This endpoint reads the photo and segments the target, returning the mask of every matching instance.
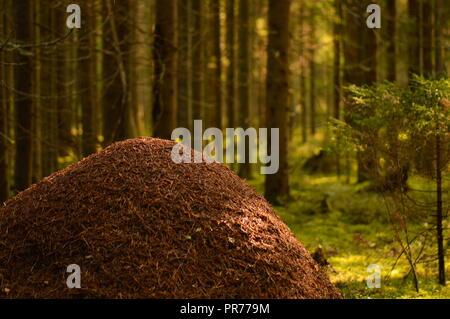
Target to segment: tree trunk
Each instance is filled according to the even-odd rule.
[[[203,119],[204,89],[203,73],[204,57],[204,43],[202,35],[203,28],[202,7],[203,0],[191,0],[192,7],[191,11],[192,17],[192,60],[193,82],[192,93],[193,101],[193,119],[198,120]]]
[[[77,63],[75,59],[77,51],[77,45],[75,41],[76,30],[74,34],[64,42],[64,44],[58,50],[59,57],[58,62],[59,78],[57,83],[59,96],[57,110],[57,126],[58,156],[67,156],[71,150],[76,150],[76,145],[72,133],[72,129],[75,100],[73,97],[78,76],[77,73]],[[58,21],[58,37],[62,37],[67,32],[66,21],[66,6],[71,3],[71,0],[64,0],[59,8],[57,19]],[[82,10],[82,16],[87,12]]]
[[[389,144],[392,148],[391,152],[392,158],[385,173],[386,176],[381,189],[392,191],[397,190],[407,191],[408,187],[407,183],[409,167],[406,163],[400,163],[399,156],[398,129],[395,127],[389,127],[387,132],[388,136]],[[386,78],[388,81],[395,82],[397,78],[396,73],[396,64],[397,66],[396,53],[397,34],[396,27],[396,1],[387,1],[387,32],[385,33],[386,53]]]
[[[172,131],[177,125],[177,64],[177,0],[169,0],[167,1],[156,1],[156,13],[154,37],[154,51],[153,55],[154,65],[154,74],[155,80],[153,84],[153,112],[154,136],[170,140]]]
[[[42,176],[48,176],[57,170],[58,143],[57,138],[57,109],[58,99],[60,94],[57,90],[57,78],[59,66],[58,63],[58,57],[59,51],[55,51],[53,47],[42,48],[42,56],[47,58],[42,60],[41,83],[41,90],[43,98],[40,104],[41,110],[40,115],[42,119],[40,128],[42,137],[41,146]],[[49,6],[41,6],[40,10],[41,14],[42,32],[42,38],[49,39],[57,38],[58,34],[55,32],[56,20],[56,8]]]
[[[8,106],[8,90],[5,86],[1,86],[0,89],[0,125],[0,204],[7,200],[9,196],[8,160],[8,135],[7,124],[8,112],[7,114]],[[0,49],[0,78],[3,83],[8,83],[6,63],[7,62],[6,55],[6,51]],[[0,13],[0,34],[7,34],[7,23],[6,16],[2,13]],[[6,6],[6,2],[2,5]]]
[[[192,62],[191,53],[191,37],[189,28],[190,26],[190,6],[189,1],[178,1],[178,17],[179,22],[178,33],[178,43],[179,51],[178,68],[179,72],[178,81],[178,99],[179,121],[179,125],[186,128],[191,129],[192,119],[192,71],[191,60]]]
[[[361,28],[367,28],[360,20],[361,13],[359,13],[360,8],[357,4],[357,0],[343,0],[344,18],[345,22],[344,27],[344,32],[343,51],[345,63],[343,73],[343,81],[344,87],[353,84],[358,85],[362,83],[361,79],[360,58],[361,44],[359,40]],[[346,115],[349,115],[346,111]]]
[[[300,4],[299,16],[300,18],[299,24],[300,26],[299,30],[300,36],[300,44],[299,53],[301,58],[299,86],[300,88],[299,97],[300,95],[300,103],[301,111],[300,118],[301,126],[302,142],[306,144],[308,135],[307,132],[307,120],[308,116],[307,114],[306,91],[306,75],[305,77],[306,69],[305,49],[304,30],[305,18],[304,9],[305,5],[303,1]]]
[[[341,90],[341,53],[342,13],[342,5],[341,0],[334,0],[335,14],[335,21],[333,25],[333,48],[334,52],[333,71],[333,116],[336,120],[340,118],[340,112]],[[338,179],[339,179],[341,175],[341,171],[340,154],[336,154],[336,171]]]
[[[84,157],[96,152],[97,136],[95,112],[97,104],[99,102],[96,77],[97,64],[96,53],[96,31],[95,1],[86,3],[84,14],[85,27],[88,32],[85,38],[84,46],[81,51],[85,59],[82,63],[82,80],[79,87],[83,93],[81,94],[82,124],[82,141],[81,146],[83,158]]]
[[[368,29],[365,23],[365,19],[361,19],[362,23],[360,35],[361,43],[360,41],[361,46],[360,47],[361,51],[359,59],[361,63],[362,76],[362,80],[363,84],[371,85],[376,83],[377,79],[377,42],[376,29]],[[365,0],[361,1],[362,5],[360,8],[361,12],[365,12],[368,5],[373,2],[370,0]]]
[[[41,77],[42,63],[41,47],[36,47],[31,50],[33,50],[33,61],[32,69],[33,75],[32,84],[33,86],[32,91],[34,96],[33,101],[33,128],[34,134],[33,138],[32,181],[34,183],[38,181],[42,178],[42,127],[42,108],[41,97],[43,93],[41,89]],[[33,5],[32,25],[34,25],[32,37],[35,43],[41,43],[41,28],[42,24],[41,19],[41,6],[39,1],[35,1]]]
[[[436,223],[437,240],[438,248],[438,258],[439,280],[439,284],[446,286],[445,271],[445,251],[444,247],[443,224],[443,203],[442,196],[443,192],[442,187],[442,172],[443,168],[441,156],[442,150],[440,135],[437,132],[436,137],[436,186],[437,190],[436,192],[437,196]]]
[[[315,23],[315,8],[311,8],[310,17],[311,20],[310,25],[309,53],[309,68],[310,72],[309,77],[310,82],[309,93],[309,120],[310,132],[313,137],[316,132],[316,91],[315,87],[316,81],[315,77],[316,77],[315,51],[316,40],[315,37],[316,28]]]
[[[279,168],[278,173],[267,175],[265,181],[265,197],[273,204],[280,204],[281,200],[289,197],[289,180],[288,163],[287,159],[288,153],[288,128],[286,124],[288,120],[288,114],[289,110],[288,97],[289,84],[288,80],[289,68],[288,56],[289,48],[289,22],[290,0],[269,0],[268,27],[269,35],[267,51],[267,101],[266,110],[267,128],[279,128]],[[269,129],[268,139],[269,149],[271,149],[271,133]]]
[[[32,92],[32,79],[31,58],[18,50],[15,50],[16,58],[15,77],[16,83],[15,88],[17,93],[15,100],[16,129],[15,136],[16,147],[15,160],[15,190],[20,191],[24,190],[30,185],[32,177],[32,131],[33,105],[30,96]],[[32,39],[32,29],[31,20],[32,8],[27,1],[15,1],[13,4],[15,8],[15,24],[20,27],[16,29],[16,34],[17,42],[21,44],[29,44]]]
[[[422,9],[422,46],[423,68],[423,75],[427,78],[431,78],[433,73],[432,54],[432,7],[431,0],[421,1]]]
[[[236,87],[235,85],[236,81],[235,60],[235,0],[226,0],[226,43],[228,64],[227,71],[227,93],[226,97],[227,117],[227,127],[234,128],[235,118],[235,110]]]
[[[115,141],[123,140],[129,136],[130,115],[128,90],[129,82],[129,75],[127,75],[129,47],[129,31],[127,27],[127,22],[129,18],[128,1],[121,1],[105,0],[105,7],[109,18],[108,22],[105,26],[104,41],[105,45],[104,50],[105,53],[103,69],[105,81],[104,87],[103,110],[103,125],[104,147]]]
[[[409,56],[408,69],[409,76],[411,79],[412,74],[421,74],[421,67],[420,69],[421,61],[420,38],[420,11],[419,0],[408,0],[408,7],[409,25],[408,58]]]
[[[442,4],[443,0],[435,0],[434,16],[434,20],[435,26],[434,25],[435,35],[435,73],[437,78],[443,78],[446,74],[443,57],[442,38],[442,29],[444,26],[443,20],[443,16],[444,16],[442,12],[444,9]]]
[[[396,81],[396,45],[397,41],[396,32],[396,1],[391,0],[386,2],[387,25],[385,35],[386,50],[387,68],[387,72],[386,79],[392,82]]]
[[[374,29],[367,28],[366,21],[363,17],[367,7],[371,3],[370,0],[345,0],[345,25],[344,56],[345,60],[344,79],[344,85],[354,84],[357,85],[371,85],[375,83],[377,79],[377,41]],[[375,154],[366,150],[358,152],[357,156],[358,170],[358,182],[363,182],[371,179],[371,173],[375,172],[375,167],[377,159]],[[346,108],[344,119],[350,125],[354,125],[351,116],[351,112]]]
[[[222,58],[220,44],[221,39],[220,26],[220,0],[210,0],[210,31],[211,37],[209,38],[210,48],[210,56],[212,59],[209,64],[211,71],[211,101],[213,106],[210,121],[213,126],[218,128],[222,128],[222,102],[221,79],[222,68],[221,63]]]
[[[333,74],[334,100],[333,117],[339,120],[340,116],[340,111],[341,89],[341,79],[340,75],[341,67],[341,36],[342,14],[342,7],[341,0],[335,0],[336,20],[333,25],[333,39],[334,47],[333,45],[334,53]]]
[[[238,48],[238,81],[239,111],[239,124],[242,128],[246,129],[250,127],[250,106],[249,102],[250,96],[249,97],[250,87],[250,72],[249,68],[250,60],[250,42],[249,38],[250,30],[250,15],[249,0],[239,0],[239,7],[238,40],[239,45]],[[252,178],[251,165],[249,162],[250,156],[250,152],[255,150],[250,150],[249,143],[246,143],[245,152],[245,162],[239,165],[239,176],[243,178]],[[238,156],[242,156],[242,154],[238,154]]]

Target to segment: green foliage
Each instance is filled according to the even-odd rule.
[[[335,150],[345,149],[350,147],[362,151],[370,151],[379,155],[382,162],[388,160],[392,162],[406,162],[411,158],[411,154],[415,154],[423,149],[425,143],[420,144],[419,142],[430,135],[439,134],[443,136],[448,135],[450,124],[450,79],[428,80],[416,75],[407,89],[402,88],[397,84],[386,82],[371,86],[358,86],[352,85],[347,88],[348,96],[346,106],[345,122],[332,119],[331,126],[334,144],[331,148]]]
[[[410,121],[409,129],[427,136],[433,134],[448,134],[450,126],[450,97],[450,78],[445,78],[438,80],[427,80],[422,77],[415,76],[410,88],[405,97],[405,103],[410,105],[411,114],[407,117]]]
[[[437,267],[434,262],[425,261],[418,264],[416,268],[419,275],[419,293],[415,291],[410,279],[408,262],[403,255],[396,261],[401,251],[401,247],[394,239],[393,227],[388,224],[386,220],[387,213],[383,195],[371,192],[367,193],[356,185],[343,184],[338,182],[335,177],[293,176],[293,182],[302,186],[298,193],[298,200],[291,202],[284,207],[275,207],[276,211],[287,224],[299,240],[312,252],[321,244],[328,260],[334,270],[330,269],[326,270],[332,282],[338,286],[346,298],[450,298],[450,287],[442,287],[437,284],[436,277]],[[369,289],[366,285],[366,280],[368,275],[367,268],[371,263],[380,265],[382,272],[381,289]],[[317,204],[322,198],[327,195],[331,211],[325,214],[321,213]],[[425,245],[425,255],[432,256],[434,245]],[[415,234],[420,231],[422,225],[414,224],[410,228],[411,233]],[[421,249],[422,242],[418,241],[414,244],[413,250]],[[414,185],[420,187],[425,180],[414,180]],[[315,212],[310,210],[315,207]]]
[[[438,169],[444,177],[448,175],[450,155],[450,79],[429,80],[415,75],[411,81],[409,87],[403,88],[396,84],[387,82],[371,86],[347,86],[345,122],[334,120],[331,124],[333,135],[331,149],[339,153],[349,148],[357,151],[359,155],[366,156],[363,161],[376,164],[369,166],[372,176],[372,182],[381,193],[369,195],[367,185],[363,185],[358,193],[365,194],[361,199],[356,195],[338,201],[344,203],[337,209],[344,214],[343,220],[354,226],[367,225],[373,227],[378,224],[390,224],[392,238],[400,248],[396,255],[404,258],[403,263],[395,264],[395,269],[409,273],[416,285],[426,284],[430,279],[427,262],[435,261],[435,233],[437,201],[436,183],[429,183],[436,177]],[[383,208],[388,219],[384,218],[374,207]],[[448,194],[440,192],[444,203],[448,202]],[[418,176],[426,179],[417,184]],[[379,203],[370,201],[379,196]],[[444,234],[448,223],[444,220]],[[345,260],[349,262],[353,258],[348,256]],[[348,292],[354,297],[359,293]],[[386,262],[395,258],[395,253]],[[371,229],[366,229],[369,234]]]

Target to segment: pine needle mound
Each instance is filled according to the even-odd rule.
[[[9,298],[341,298],[340,293],[331,283],[303,246],[274,212],[266,200],[224,165],[217,163],[175,164],[169,155],[175,142],[151,138],[138,138],[117,143],[70,166],[44,179],[5,203],[0,210],[0,297]],[[70,289],[66,287],[67,267],[70,263],[81,266],[81,289]]]

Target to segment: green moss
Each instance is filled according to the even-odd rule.
[[[346,298],[450,298],[450,288],[437,285],[437,267],[435,263],[417,265],[420,292],[415,291],[410,275],[405,277],[409,272],[409,267],[407,261],[404,257],[400,257],[393,270],[393,266],[401,250],[394,238],[392,230],[388,220],[383,196],[372,192],[367,192],[351,185],[341,183],[334,177],[321,176],[313,177],[308,176],[291,182],[296,185],[293,192],[293,201],[287,203],[285,207],[274,207],[278,214],[287,224],[297,237],[310,251],[314,251],[317,246],[321,245],[326,252],[328,260],[334,270],[328,270],[329,277],[341,290]],[[366,284],[366,279],[370,274],[366,268],[373,263],[381,266],[381,288],[369,289]],[[330,210],[326,213],[320,212],[320,203],[325,196]],[[262,178],[252,182],[261,192],[262,188]],[[427,254],[434,255],[434,245]]]

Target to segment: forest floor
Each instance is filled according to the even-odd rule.
[[[326,257],[332,269],[327,268],[327,272],[332,282],[340,288],[345,298],[450,298],[449,279],[445,288],[437,284],[437,263],[418,264],[417,269],[419,284],[419,293],[414,288],[412,276],[406,276],[410,269],[407,260],[403,256],[397,259],[401,251],[400,245],[394,240],[393,230],[388,221],[382,195],[366,191],[357,185],[339,182],[335,176],[305,176],[297,179],[293,177],[291,181],[293,199],[284,207],[274,207],[279,215],[311,253],[320,245],[325,252]],[[381,267],[381,288],[368,288],[366,283],[367,277],[371,274],[366,267],[372,264],[376,264]],[[263,179],[257,179],[249,182],[262,192]],[[428,253],[431,255],[436,253],[433,246]],[[447,261],[447,277],[450,268]]]
[[[350,176],[354,176],[347,183],[344,177],[339,178],[334,174],[311,175],[301,170],[306,160],[323,148],[326,137],[320,133],[306,143],[299,141],[300,134],[295,134],[290,154],[290,172],[291,198],[284,207],[274,207],[276,211],[297,237],[312,254],[320,246],[325,253],[325,256],[331,267],[325,268],[331,280],[340,288],[345,298],[450,298],[450,260],[447,253],[446,264],[447,286],[443,287],[438,284],[437,262],[418,262],[416,266],[418,280],[419,292],[415,290],[409,264],[402,252],[402,248],[397,240],[388,214],[388,199],[382,194],[371,191],[365,184],[356,184],[356,166],[352,165]],[[412,189],[427,189],[427,192],[411,194],[418,200],[435,203],[435,185],[413,175],[407,182]],[[435,234],[433,229],[426,240],[417,240],[411,245],[413,254],[420,253],[428,259],[436,259]],[[417,211],[409,214],[423,214],[408,225],[408,233],[411,237],[432,226],[423,222],[433,223],[434,219],[430,212],[424,212],[419,207]],[[381,288],[367,288],[367,279],[372,273],[368,271],[368,266],[375,264],[381,267]],[[247,181],[263,194],[264,184],[264,176],[255,174],[255,178]],[[444,220],[445,238],[450,238],[450,220]],[[445,185],[445,189],[450,189],[450,174]],[[450,247],[450,241],[446,241],[447,251]],[[444,202],[449,202],[449,198],[445,195]]]

